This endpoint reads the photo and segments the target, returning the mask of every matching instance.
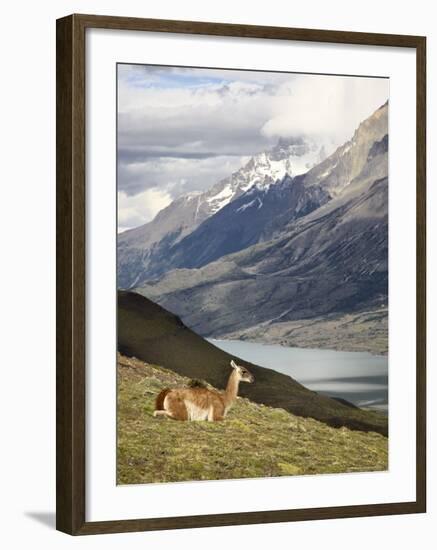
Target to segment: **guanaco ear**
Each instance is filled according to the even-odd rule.
[[[230,362],[231,367],[235,369],[236,369],[238,368],[236,364],[232,359]]]

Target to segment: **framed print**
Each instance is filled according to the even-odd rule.
[[[57,529],[72,535],[368,516],[425,512],[426,506],[425,250],[426,114],[426,42],[424,37],[83,15],[73,15],[57,20]]]

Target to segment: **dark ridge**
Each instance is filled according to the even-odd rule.
[[[332,397],[334,400],[348,407],[355,409],[360,409],[356,405],[345,399],[340,397]]]
[[[385,134],[383,138],[379,141],[375,141],[372,145],[369,151],[367,159],[368,161],[374,158],[375,156],[388,152],[388,134]]]

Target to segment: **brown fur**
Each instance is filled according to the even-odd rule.
[[[166,388],[162,390],[158,395],[155,402],[155,410],[163,410],[163,408],[164,400],[166,396],[170,391],[170,389],[168,388]]]
[[[154,416],[165,416],[177,420],[198,420],[219,421],[223,420],[227,412],[237,397],[239,384],[240,381],[249,382],[253,382],[254,378],[245,368],[237,365],[232,361],[231,365],[234,369],[229,378],[226,390],[222,392],[204,387],[196,387],[169,389],[162,390],[156,400]]]
[[[188,420],[188,412],[185,404],[183,399],[178,395],[177,390],[171,390],[168,394],[166,405],[167,405],[167,409],[163,411],[165,415],[173,419],[178,420]]]

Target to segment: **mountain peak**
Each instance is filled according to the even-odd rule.
[[[291,156],[299,157],[317,148],[315,144],[308,141],[301,136],[294,136],[292,137],[280,137],[277,143],[270,152],[270,157],[276,160],[287,158]]]
[[[330,150],[330,144],[316,141],[308,136],[281,137],[271,149],[256,154],[241,168],[206,191],[179,197],[159,213],[152,222],[118,236],[118,274],[120,287],[129,288],[170,268],[183,266],[186,258],[191,258],[189,267],[205,263],[271,237],[292,221],[307,215],[338,197],[365,191],[374,180],[386,177],[388,140],[387,105],[384,105],[362,122],[352,138],[322,160],[325,155],[324,144]],[[220,242],[216,243],[209,233],[212,226],[218,228],[214,234]],[[199,249],[199,235],[206,235]],[[198,258],[194,253],[195,246],[201,252]]]

